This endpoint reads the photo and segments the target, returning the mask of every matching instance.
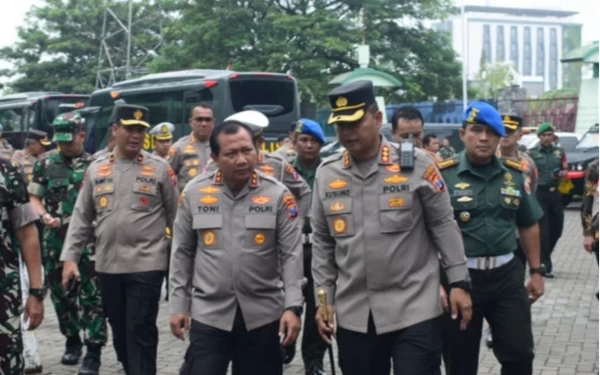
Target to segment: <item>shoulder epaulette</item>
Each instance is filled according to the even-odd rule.
[[[522,172],[522,168],[520,163],[511,159],[506,159],[508,158],[504,159],[504,164],[509,167],[514,169],[520,172]]]
[[[322,162],[320,166],[325,166],[323,165],[329,164],[335,161],[342,159],[344,152],[342,151],[340,151],[325,158]]]
[[[439,170],[442,170],[459,164],[459,162],[457,158],[451,158],[440,162],[436,163]]]

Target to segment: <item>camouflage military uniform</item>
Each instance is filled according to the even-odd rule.
[[[0,158],[1,160],[10,161],[14,152],[14,149],[10,143],[5,139],[4,139],[0,141]]]
[[[0,231],[0,367],[0,375],[19,375],[23,373],[23,346],[21,334],[21,324],[20,315],[23,309],[22,304],[19,271],[19,249],[15,245],[16,240],[13,231],[37,220],[37,216],[29,201],[24,180],[15,167],[4,161],[0,161],[0,208],[1,212]]]
[[[581,223],[583,227],[583,235],[593,237],[596,241],[596,253],[598,257],[598,264],[600,265],[600,250],[598,245],[600,242],[600,228],[592,226],[592,215],[594,203],[594,198],[596,195],[600,195],[600,158],[598,158],[589,164],[585,174],[585,179],[583,191],[583,196],[581,204]]]
[[[451,146],[442,146],[439,151],[439,156],[445,160],[450,158],[454,156],[456,153],[455,149]]]
[[[47,282],[50,290],[51,298],[57,313],[61,333],[68,338],[78,336],[82,325],[85,330],[86,338],[86,344],[94,344],[105,345],[107,338],[106,323],[94,268],[93,249],[93,238],[90,238],[90,245],[84,250],[79,266],[81,277],[81,287],[79,295],[75,293],[67,294],[61,285],[62,275],[62,265],[59,260],[67,230],[84,175],[87,169],[93,160],[92,156],[86,153],[76,158],[67,158],[54,149],[34,165],[33,178],[28,189],[30,193],[44,199],[45,208],[50,215],[61,219],[61,226],[56,229],[45,227],[43,238],[43,258]]]
[[[24,150],[16,150],[13,155],[11,159],[12,163],[24,177],[27,184],[31,182],[33,171],[33,167],[34,163],[39,159],[34,156],[29,154]]]

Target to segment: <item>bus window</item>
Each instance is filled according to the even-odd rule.
[[[251,80],[241,79],[231,79],[230,83],[231,99],[234,113],[249,109],[260,109],[258,107],[264,107],[268,111],[270,107],[280,106],[279,112],[273,113],[273,116],[279,116],[290,113],[294,110],[295,89],[293,80],[284,80],[262,79],[254,75]]]

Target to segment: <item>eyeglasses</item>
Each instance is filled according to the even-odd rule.
[[[193,119],[197,122],[210,122],[214,119],[211,117],[196,117]]]

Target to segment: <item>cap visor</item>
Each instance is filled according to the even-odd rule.
[[[139,125],[143,126],[147,128],[150,128],[150,126],[147,122],[139,120],[123,120],[123,119],[119,122],[124,126],[128,126]]]
[[[328,120],[328,126],[336,123],[345,122],[354,122],[359,120],[363,117],[365,113],[364,109],[357,110],[352,110],[344,111],[332,112]]]
[[[46,146],[50,146],[52,142],[45,140],[41,140],[40,143],[41,145]]]
[[[53,139],[53,141],[58,142],[69,142],[73,140],[73,136],[72,133],[55,133]]]
[[[169,136],[154,136],[156,140],[171,140],[173,138],[172,135],[167,135]]]

